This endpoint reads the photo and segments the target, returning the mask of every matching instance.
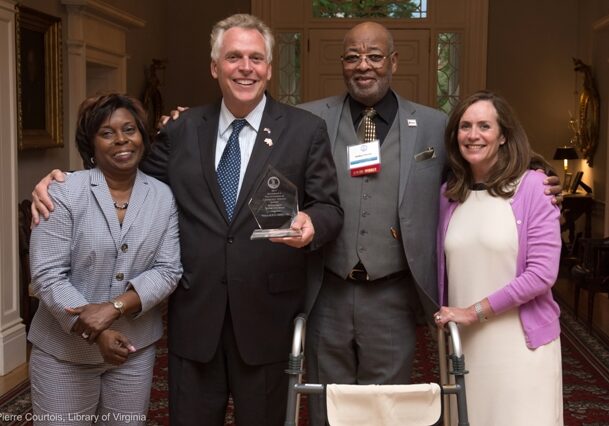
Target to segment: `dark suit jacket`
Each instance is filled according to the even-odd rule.
[[[228,223],[216,175],[214,162],[220,107],[220,103],[190,109],[161,133],[142,168],[170,185],[179,206],[180,236],[184,274],[180,284],[170,299],[169,314],[169,350],[179,356],[201,362],[208,362],[216,352],[228,303],[240,353],[247,363],[257,365],[285,360],[291,348],[292,319],[303,310],[306,289],[312,275],[307,273],[308,257],[325,243],[335,238],[342,225],[342,212],[338,199],[336,173],[324,121],[310,113],[276,102],[267,95],[267,101],[255,144],[238,198],[232,224]],[[257,225],[247,204],[270,163],[298,187],[299,208],[310,215],[315,229],[315,238],[307,249],[297,249],[264,240],[250,241],[250,235]],[[267,138],[272,140],[272,144],[264,143]]]

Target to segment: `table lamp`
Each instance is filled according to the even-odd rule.
[[[560,147],[556,149],[553,159],[556,160],[563,160],[564,176],[563,185],[566,181],[566,178],[568,170],[568,160],[579,159],[576,149],[574,147],[570,147],[564,146],[566,147]]]

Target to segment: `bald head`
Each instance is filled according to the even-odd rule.
[[[346,50],[348,44],[352,44],[357,40],[362,40],[365,38],[373,38],[379,41],[383,41],[389,52],[393,51],[394,45],[393,37],[388,29],[382,25],[372,21],[368,21],[357,25],[350,29],[346,34],[343,41],[344,46]]]
[[[351,97],[365,106],[372,107],[382,99],[389,91],[393,73],[397,71],[397,54],[394,50],[394,43],[392,35],[384,26],[374,22],[365,22],[357,25],[348,31],[344,38],[343,67],[343,77],[348,90]]]

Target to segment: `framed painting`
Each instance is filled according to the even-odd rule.
[[[17,82],[18,124],[18,142],[20,150],[55,148],[63,146],[62,58],[61,19],[23,6],[17,6],[16,21]]]

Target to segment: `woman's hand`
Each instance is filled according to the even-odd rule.
[[[167,123],[171,120],[177,120],[179,117],[181,112],[183,112],[189,109],[189,107],[185,107],[177,106],[175,110],[171,110],[170,115],[162,115],[159,120],[157,124],[157,130],[160,130],[166,127]]]
[[[123,363],[128,359],[128,355],[137,351],[128,338],[118,331],[107,329],[100,333],[96,342],[100,352],[105,362],[115,365],[119,365]]]
[[[114,321],[120,317],[120,312],[112,306],[112,303],[102,303],[88,304],[83,306],[72,308],[64,308],[70,314],[78,316],[77,320],[73,326],[72,331],[91,343],[95,342],[100,333],[108,328]]]
[[[442,306],[439,311],[434,314],[434,321],[438,327],[442,328],[450,321],[463,325],[469,325],[473,323],[478,322],[477,316],[473,306],[466,308],[462,308]]]
[[[434,314],[434,321],[438,327],[444,327],[447,322],[452,321],[458,324],[467,326],[482,320],[485,321],[494,315],[493,311],[488,298],[484,298],[479,302],[472,305],[467,308],[462,308],[446,306],[442,306],[439,311]],[[481,318],[479,318],[475,305],[479,305]]]

